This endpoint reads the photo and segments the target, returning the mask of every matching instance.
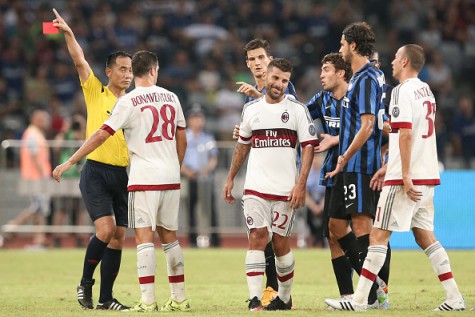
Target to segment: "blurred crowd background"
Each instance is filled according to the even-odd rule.
[[[232,125],[238,123],[244,100],[236,91],[236,81],[254,82],[246,66],[243,50],[245,43],[254,38],[263,38],[270,41],[272,56],[289,58],[294,64],[295,70],[292,79],[297,90],[299,100],[305,103],[320,89],[320,61],[324,54],[338,50],[342,30],[348,23],[364,20],[372,25],[376,34],[376,47],[379,52],[383,70],[389,83],[396,84],[391,76],[391,62],[398,47],[407,43],[418,43],[426,49],[427,61],[421,76],[432,88],[436,96],[438,109],[436,128],[439,146],[439,159],[448,168],[475,168],[475,117],[473,104],[475,88],[475,0],[469,0],[213,0],[136,0],[41,1],[33,0],[0,0],[0,139],[19,139],[28,123],[28,114],[34,109],[40,107],[48,110],[52,117],[48,138],[53,139],[65,128],[74,116],[85,115],[85,106],[76,70],[68,53],[62,34],[46,36],[42,34],[42,22],[53,20],[52,7],[56,8],[71,27],[96,75],[105,83],[104,66],[107,55],[116,50],[125,50],[131,53],[144,49],[157,52],[160,62],[159,85],[178,93],[185,111],[198,103],[206,112],[207,130],[215,135],[218,141],[231,140]]]

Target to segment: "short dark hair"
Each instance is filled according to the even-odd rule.
[[[244,50],[246,58],[246,60],[248,59],[247,54],[248,51],[253,50],[260,48],[263,48],[265,51],[267,56],[269,56],[270,53],[269,52],[270,46],[268,41],[263,39],[253,39],[244,46]]]
[[[132,55],[124,51],[116,51],[118,52],[111,53],[107,58],[106,63],[106,67],[110,68],[115,64],[118,57],[128,57],[132,59]]]
[[[151,68],[158,66],[158,59],[156,54],[150,51],[143,50],[135,53],[132,58],[132,70],[135,77],[141,77],[148,73]]]
[[[352,23],[345,27],[342,34],[345,36],[345,40],[350,44],[354,42],[356,45],[356,49],[357,53],[363,56],[371,56],[374,50],[375,36],[373,31],[371,27],[368,23],[364,22],[356,22]]]
[[[333,65],[337,71],[342,70],[345,72],[344,78],[347,83],[351,79],[352,73],[351,65],[349,63],[345,62],[340,53],[330,53],[325,55],[321,61],[322,65],[326,63],[329,63]]]
[[[419,73],[422,69],[425,63],[425,56],[423,48],[421,46],[414,44],[408,44],[403,46],[404,50],[404,54],[408,59],[410,63],[412,68],[417,72]]]
[[[282,58],[276,58],[272,60],[271,60],[269,64],[268,65],[268,69],[275,67],[279,68],[281,71],[286,72],[292,73],[293,69],[293,65],[292,64],[289,60]]]

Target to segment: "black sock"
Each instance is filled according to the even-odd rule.
[[[100,240],[94,235],[90,241],[87,247],[84,261],[83,272],[82,280],[92,280],[94,272],[97,266],[102,259],[106,248],[108,244]]]
[[[359,252],[360,252],[359,246],[355,235],[352,230],[351,232],[350,232],[346,235],[338,240],[339,243],[346,256],[348,257],[352,266],[358,274],[360,274],[362,265],[360,262]]]
[[[266,271],[265,269],[266,277],[266,287],[271,287],[275,290],[277,291],[278,289],[277,272],[276,274],[275,258],[274,249],[273,251],[272,243],[271,242],[267,244],[264,252],[265,256],[266,264]]]
[[[369,242],[369,234],[367,234],[357,238],[358,243],[360,250],[360,261],[363,266],[364,262],[368,252]],[[377,290],[379,286],[375,281],[368,296],[368,304],[373,304],[377,299],[377,295],[376,290]]]
[[[389,284],[389,280],[390,266],[391,254],[391,250],[389,242],[388,243],[387,248],[388,246],[386,258],[382,268],[381,269],[378,275],[388,286]]]
[[[118,250],[114,249],[106,248],[102,261],[101,266],[101,282],[99,302],[104,303],[112,299],[112,291],[114,282],[118,274],[121,262],[122,250]]]
[[[354,293],[352,277],[352,268],[346,256],[342,256],[331,260],[332,264],[334,273],[336,278],[338,287],[339,289],[340,295],[346,295]]]

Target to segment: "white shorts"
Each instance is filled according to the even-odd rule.
[[[243,210],[248,231],[254,228],[260,228],[267,227],[269,234],[269,242],[272,238],[272,234],[275,233],[285,237],[291,236],[294,220],[294,210],[290,206],[290,201],[284,201],[266,200],[253,195],[243,195]]]
[[[180,195],[180,190],[165,190],[163,191],[139,191],[129,192],[128,210],[129,228],[139,228],[150,227],[155,231],[156,225],[172,231],[178,231],[178,218]]]
[[[406,194],[402,185],[395,186],[385,186],[382,191],[378,204],[374,226],[384,230],[393,231],[409,231],[414,227],[430,231],[434,231],[434,206],[433,202],[434,192],[434,186],[415,186],[416,189],[422,192],[421,200],[417,202],[412,201]]]

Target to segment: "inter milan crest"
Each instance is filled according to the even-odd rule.
[[[247,225],[248,224],[250,227],[253,223],[253,218],[249,216],[246,218]]]
[[[283,123],[284,123],[288,122],[289,118],[289,114],[288,112],[284,112],[281,116],[281,119]]]
[[[392,112],[392,116],[395,118],[397,118],[399,116],[400,112],[399,108],[397,106],[393,108]]]

